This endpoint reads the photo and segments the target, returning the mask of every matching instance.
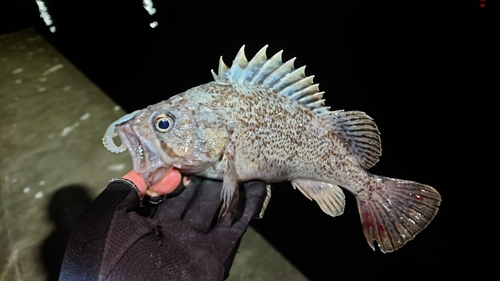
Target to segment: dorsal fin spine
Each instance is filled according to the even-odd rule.
[[[258,72],[259,68],[260,70],[266,61],[267,61],[266,50],[268,46],[269,45],[265,45],[264,47],[260,49],[256,55],[251,59],[247,66],[247,71],[245,74],[246,78],[244,82],[248,83],[253,84],[253,79]]]
[[[318,92],[319,90],[319,84],[313,84],[296,92],[289,97],[290,99],[295,100],[299,100],[304,97]]]
[[[324,92],[317,92],[317,93],[300,98],[302,99],[297,100],[302,103],[306,103],[310,104],[319,101],[321,102],[322,100],[322,105],[324,105],[324,100],[321,99],[323,95]]]
[[[307,87],[308,87],[313,84],[313,80],[314,76],[310,76],[302,79],[294,83],[279,91],[279,93],[290,98],[295,92],[300,91]]]
[[[274,85],[275,85],[289,73],[294,70],[293,64],[295,60],[295,58],[291,58],[293,59],[287,61],[287,62],[283,63],[265,78],[266,79],[262,82],[263,86],[274,89]]]
[[[284,89],[293,84],[295,84],[300,81],[314,76],[310,76],[305,78],[302,77],[305,77],[305,66],[303,66],[299,68],[294,70],[281,79],[278,83],[275,84],[273,88],[279,92],[280,92]],[[311,83],[309,84],[312,84],[312,80]]]
[[[255,74],[253,79],[252,80],[253,84],[256,85],[261,84],[267,77],[269,75],[282,64],[282,58],[281,60],[282,51],[280,51],[267,60],[262,66],[260,70]]]
[[[218,70],[219,80],[223,80],[221,78],[227,79],[227,76],[229,69],[225,64],[223,60],[222,55],[219,60],[219,66]]]
[[[243,45],[239,50],[231,66],[230,71],[230,76],[229,80],[232,81],[239,83],[242,83],[244,79],[247,65],[248,65],[248,61],[245,55],[244,49],[245,45]]]

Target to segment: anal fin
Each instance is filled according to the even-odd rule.
[[[306,179],[296,179],[291,182],[293,187],[298,189],[308,198],[317,202],[321,209],[327,214],[334,217],[343,214],[345,206],[345,196],[341,188],[336,185],[330,183]]]

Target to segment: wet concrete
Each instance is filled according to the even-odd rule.
[[[66,240],[77,217],[105,186],[109,179],[121,176],[131,168],[130,156],[126,154],[111,154],[102,146],[101,138],[108,125],[125,113],[97,87],[32,29],[21,31],[0,36],[0,232],[0,280],[54,280],[57,276]],[[243,239],[228,280],[307,280],[256,232],[250,228]]]

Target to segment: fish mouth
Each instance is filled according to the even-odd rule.
[[[153,185],[163,178],[164,175],[173,168],[173,167],[164,163],[161,159],[160,155],[155,151],[154,146],[150,141],[136,134],[131,124],[127,123],[123,123],[116,126],[116,131],[121,140],[122,144],[125,145],[131,156],[134,170],[143,177],[144,181],[148,184],[148,187]]]
[[[151,173],[148,173],[146,178],[143,177],[150,187],[159,181],[164,177],[166,173],[173,169],[173,167],[168,168],[166,167],[162,167],[158,168]]]

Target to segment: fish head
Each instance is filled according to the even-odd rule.
[[[133,169],[140,174],[150,186],[159,181],[168,170],[173,167],[187,174],[195,174],[201,172],[220,160],[227,142],[229,131],[225,121],[218,113],[208,110],[201,110],[197,111],[190,107],[183,105],[175,97],[169,100],[158,103],[136,112],[129,120],[115,125],[116,132],[131,155],[133,163]]]

